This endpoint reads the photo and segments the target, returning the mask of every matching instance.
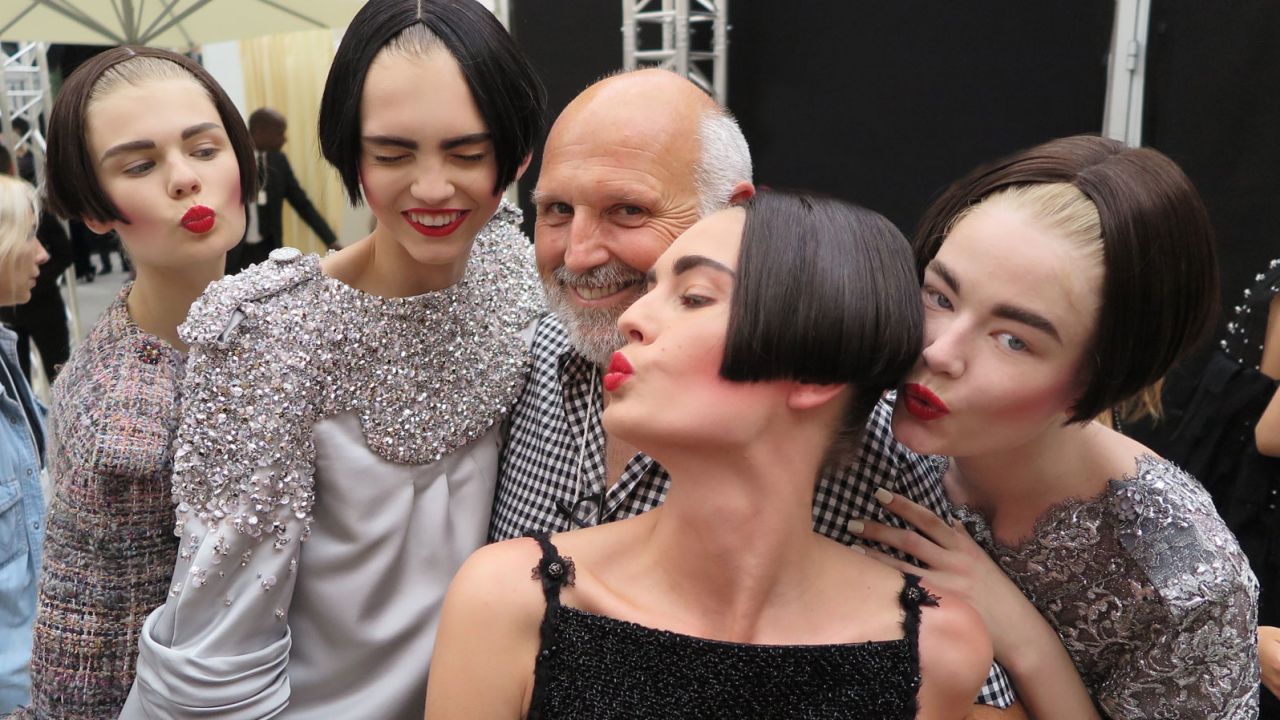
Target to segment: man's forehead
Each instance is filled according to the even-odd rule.
[[[662,154],[659,148],[654,150],[606,144],[585,143],[549,148],[545,154],[534,197],[555,195],[557,200],[605,198],[620,202],[637,202],[651,199],[656,196],[694,191],[694,161],[674,154]]]

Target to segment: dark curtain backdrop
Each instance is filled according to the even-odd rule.
[[[1217,234],[1225,305],[1224,323],[1255,275],[1263,270],[1267,261],[1280,256],[1280,41],[1280,4],[1272,0],[1228,0],[1206,3],[1195,0],[1153,0],[1144,121],[1144,142],[1172,156],[1190,176],[1206,201]]]
[[[1029,3],[1007,0],[781,3],[758,0],[731,4],[729,103],[751,143],[758,184],[811,188],[859,202],[883,213],[910,235],[924,207],[947,184],[977,164],[1056,136],[1101,130],[1114,2],[1110,0],[1051,0]],[[1180,162],[1206,198],[1218,233],[1225,300],[1234,305],[1248,279],[1280,251],[1280,3],[1270,0],[1153,0],[1146,92],[1145,141]],[[513,5],[513,30],[549,86],[549,122],[580,89],[621,64],[621,1],[557,3],[554,12],[541,0],[517,0]],[[520,187],[531,231],[533,218],[526,199],[536,180],[538,157]]]

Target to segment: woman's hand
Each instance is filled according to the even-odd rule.
[[[903,497],[881,489],[876,492],[876,497],[887,509],[917,530],[898,529],[871,520],[850,522],[849,530],[858,536],[890,546],[917,559],[924,567],[917,567],[885,554],[870,550],[870,555],[902,572],[917,574],[943,594],[963,601],[975,609],[983,619],[991,636],[998,661],[1018,644],[1020,635],[1018,618],[1027,618],[1044,623],[1038,612],[1015,585],[960,525],[953,526],[922,506]]]
[[[1262,682],[1273,695],[1280,697],[1280,628],[1268,626],[1260,626],[1258,630],[1259,652]]]
[[[917,530],[896,529],[873,521],[850,521],[850,531],[859,536],[887,545],[916,558],[924,567],[916,567],[883,553],[867,550],[869,555],[902,572],[919,575],[944,598],[963,600],[976,610],[986,624],[995,652],[995,658],[1012,676],[1016,690],[1029,715],[1042,720],[1061,718],[1075,720],[1100,718],[1090,696],[1055,630],[960,525],[954,526],[906,498],[881,489],[874,494],[879,503]]]

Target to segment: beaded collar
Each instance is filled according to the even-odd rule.
[[[192,346],[184,416],[175,451],[175,495],[181,514],[191,511],[211,527],[224,521],[254,536],[269,532],[279,545],[307,536],[315,496],[313,426],[322,419],[351,411],[358,415],[369,450],[390,462],[427,465],[481,437],[505,416],[523,384],[529,352],[520,332],[542,312],[542,293],[528,241],[518,229],[519,211],[506,204],[477,236],[463,279],[447,289],[409,298],[383,298],[359,291],[321,273],[319,258],[288,249],[273,251],[272,260],[214,285],[194,307],[182,331]],[[289,529],[295,519],[303,524],[298,534]]]

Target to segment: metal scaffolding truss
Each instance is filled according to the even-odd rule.
[[[701,86],[722,104],[727,103],[727,61],[728,0],[623,0],[623,67],[629,69],[654,65],[675,71]],[[657,47],[641,46],[659,38],[662,44]],[[660,25],[660,33],[646,32],[646,28]],[[710,27],[710,33],[699,32],[701,27]],[[695,33],[702,41],[695,48]]]
[[[3,93],[0,97],[0,134],[6,146],[12,149],[24,146],[34,153],[39,181],[43,182],[45,141],[39,116],[48,117],[52,105],[45,43],[6,43],[0,46],[0,87]],[[22,118],[27,122],[28,130],[19,137],[13,125],[13,119]]]

